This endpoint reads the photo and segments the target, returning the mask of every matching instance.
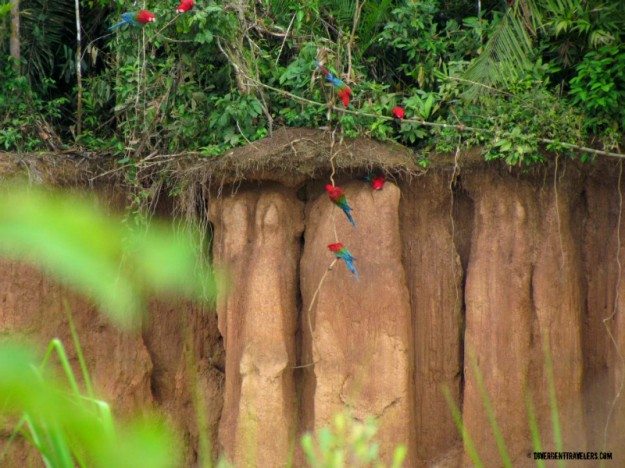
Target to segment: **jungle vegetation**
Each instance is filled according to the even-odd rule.
[[[438,152],[478,146],[486,159],[501,159],[512,166],[540,163],[550,152],[589,161],[596,152],[622,153],[625,127],[625,11],[620,0],[199,0],[192,12],[177,15],[175,0],[110,1],[98,0],[0,0],[0,151],[29,152],[75,149],[101,153],[128,167],[147,155],[195,153],[201,157],[216,157],[228,149],[263,138],[280,127],[334,127],[348,137],[361,135],[398,142],[414,149],[423,166]],[[186,280],[198,272],[192,247],[165,229],[139,234],[68,199],[30,191],[0,201],[0,244],[5,255],[30,252],[38,263],[80,291],[85,290],[118,322],[129,325],[152,290],[181,289],[180,280],[189,287],[187,295],[199,299],[215,296],[210,275],[201,284]],[[141,460],[144,466],[173,466],[180,455],[174,436],[158,419],[123,425],[113,419],[107,404],[95,397],[83,360],[78,376],[69,364],[62,344],[53,340],[42,360],[25,344],[0,343],[0,395],[11,424],[10,440],[20,435],[36,448],[47,466],[115,466],[121,460]],[[336,427],[303,439],[303,447],[311,466],[326,466],[349,446],[366,463],[377,459],[374,424],[351,426],[337,415]],[[319,59],[352,88],[354,96],[345,110],[315,68]],[[108,32],[123,11],[146,7],[158,15],[156,24]],[[394,122],[390,110],[398,104],[407,109],[404,122]],[[208,448],[199,457],[200,466],[213,466]],[[116,281],[121,257],[125,258],[124,282]],[[63,369],[60,378],[48,370],[51,360]],[[393,464],[400,467],[406,451],[399,447]],[[159,266],[165,262],[177,266],[165,276]],[[75,350],[81,356],[79,340],[73,332]]]
[[[191,12],[177,15],[175,0],[153,0],[137,2],[90,0],[6,0],[0,3],[0,148],[11,151],[55,150],[70,147],[106,152],[126,163],[153,153],[168,154],[195,152],[211,158],[227,149],[265,137],[280,126],[337,127],[347,136],[364,135],[383,140],[392,139],[417,150],[426,165],[428,150],[451,151],[461,146],[481,146],[487,159],[503,159],[511,165],[541,162],[546,150],[589,159],[593,153],[575,151],[570,145],[621,153],[625,123],[625,11],[620,0],[361,0],[257,0],[199,1]],[[352,88],[354,96],[347,112],[343,112],[314,65],[320,59]],[[112,34],[107,31],[123,11],[145,7],[156,13],[157,21],[142,28],[124,28]],[[395,105],[405,106],[407,118],[399,125],[393,122],[389,110]]]

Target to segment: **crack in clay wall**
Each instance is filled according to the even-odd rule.
[[[207,201],[214,232],[212,251],[215,262],[230,269],[232,292],[217,299],[217,314],[180,301],[151,303],[152,319],[140,335],[126,335],[110,327],[91,305],[27,266],[0,261],[0,331],[24,333],[44,343],[55,335],[71,342],[61,303],[69,297],[94,383],[122,415],[147,405],[161,407],[184,436],[187,466],[197,462],[198,432],[191,388],[197,388],[207,410],[209,441],[241,466],[281,466],[295,452],[296,466],[303,462],[296,443],[301,433],[330,423],[334,414],[347,405],[359,420],[372,413],[380,419],[381,455],[388,461],[396,443],[409,444],[408,466],[470,466],[439,386],[447,385],[486,466],[501,464],[469,357],[474,354],[515,467],[527,464],[526,452],[531,448],[523,390],[531,389],[546,450],[553,449],[542,341],[548,335],[552,349],[555,383],[566,450],[602,450],[606,418],[619,383],[618,356],[602,322],[616,309],[616,318],[607,322],[622,353],[625,348],[625,290],[618,273],[617,257],[625,265],[625,249],[618,248],[619,199],[614,173],[593,175],[561,163],[555,185],[552,171],[514,175],[492,167],[463,170],[450,187],[451,172],[437,171],[387,185],[381,192],[372,192],[364,182],[340,179],[353,207],[358,228],[354,229],[335,212],[338,236],[356,256],[362,279],[355,281],[340,263],[329,273],[312,308],[309,303],[332,258],[325,245],[333,241],[332,209],[319,181],[308,181],[305,189],[287,188],[276,183],[246,184]],[[618,404],[608,430],[608,449],[623,460],[625,408]],[[15,464],[33,461],[25,450],[10,454]]]

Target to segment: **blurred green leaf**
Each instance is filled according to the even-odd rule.
[[[0,4],[0,18],[9,13],[11,9],[10,1],[6,3],[4,3]]]
[[[3,444],[3,450],[0,454],[0,466],[3,462],[6,452],[18,433],[25,437],[39,453],[47,466],[73,468],[77,462],[80,466],[115,467],[134,467],[138,466],[154,468],[176,466],[179,450],[174,436],[159,419],[147,418],[135,421],[124,427],[114,424],[108,405],[104,402],[80,393],[76,384],[76,380],[61,343],[57,339],[50,343],[49,350],[55,350],[61,367],[65,369],[68,383],[64,383],[53,376],[48,365],[39,366],[32,345],[3,341],[0,345],[0,387],[1,415],[6,418],[21,418],[11,438]]]
[[[59,192],[12,187],[0,198],[0,255],[40,266],[92,299],[120,325],[127,326],[137,325],[146,299],[151,295],[180,294],[198,300],[213,298],[216,292],[215,277],[201,259],[198,239],[186,233],[176,232],[170,227],[154,222],[146,229],[131,229],[118,218],[107,215],[91,202]]]

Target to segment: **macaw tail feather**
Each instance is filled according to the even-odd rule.
[[[342,206],[342,209],[344,212],[349,221],[353,226],[353,227],[357,227],[356,226],[355,222],[350,212],[352,208],[348,207],[344,208]]]
[[[359,279],[359,275],[357,270],[354,265],[353,260],[347,260],[346,258],[345,262],[346,266],[351,273],[354,274],[355,278],[358,279]]]
[[[117,23],[108,28],[109,31],[114,31],[120,28],[124,25],[127,24],[126,21],[121,21]]]

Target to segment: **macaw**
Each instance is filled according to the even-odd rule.
[[[337,90],[337,94],[343,103],[344,107],[348,107],[350,100],[352,96],[352,92],[350,88],[339,78],[333,75],[329,70],[319,63],[317,65],[321,72],[329,83],[331,83]]]
[[[178,13],[184,13],[189,11],[193,8],[195,3],[194,0],[180,0],[180,3],[176,11]]]
[[[403,107],[399,106],[394,106],[391,110],[394,120],[393,118],[393,127],[396,132],[399,132],[401,129],[401,123],[405,116],[405,111]]]
[[[402,120],[405,116],[405,111],[403,107],[399,106],[396,106],[392,108],[391,112],[394,118],[397,119]]]
[[[125,25],[130,25],[136,27],[144,25],[155,21],[155,14],[147,10],[142,9],[137,12],[126,12],[121,15],[122,20],[108,28],[110,32],[120,28]]]
[[[356,279],[360,278],[358,272],[356,269],[354,263],[355,258],[343,244],[339,242],[328,245],[328,249],[333,252],[336,258],[344,260],[345,264],[349,271],[355,275]]]
[[[331,184],[326,184],[325,189],[331,201],[340,208],[341,208],[347,217],[351,224],[355,227],[355,222],[351,214],[352,209],[349,205],[346,198],[344,191],[339,187],[335,186]]]
[[[372,189],[375,190],[380,190],[384,187],[385,181],[385,175],[383,174],[379,174],[375,176],[372,173],[368,173],[364,178],[365,181],[370,183]]]

